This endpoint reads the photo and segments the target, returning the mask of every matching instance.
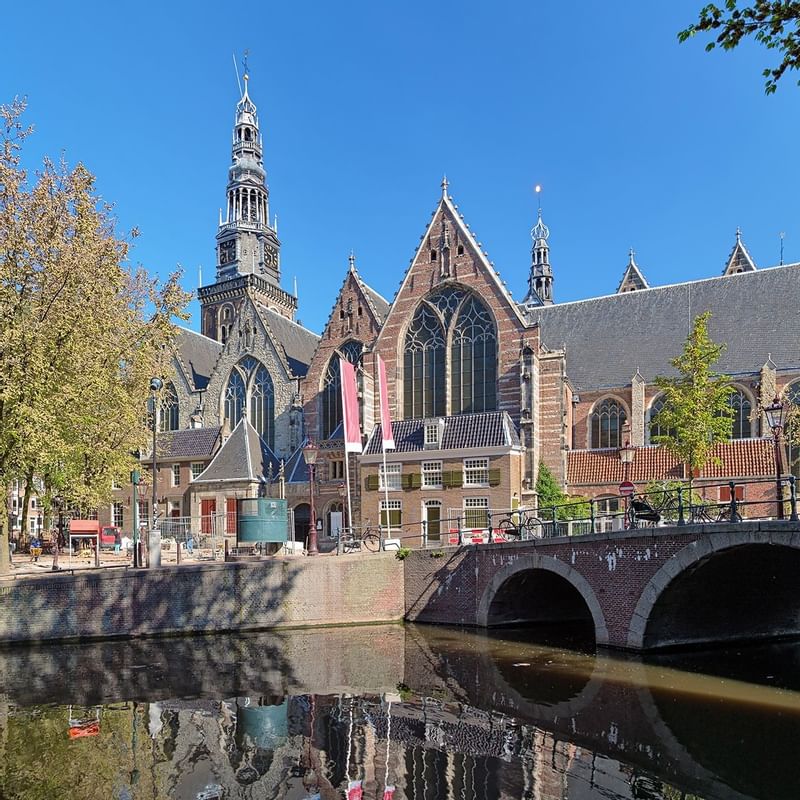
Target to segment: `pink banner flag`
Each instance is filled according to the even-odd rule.
[[[360,430],[356,375],[354,365],[340,357],[340,374],[342,395],[343,426],[345,445],[345,452],[351,452],[362,453],[361,434]]]
[[[379,355],[377,361],[379,384],[380,406],[383,450],[395,449],[395,443],[393,435],[389,406],[386,370],[385,364]]]

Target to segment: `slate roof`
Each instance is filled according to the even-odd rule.
[[[757,373],[770,356],[779,369],[800,369],[800,316],[797,312],[797,298],[800,293],[800,267],[800,263],[785,266],[567,303],[527,309],[529,320],[540,325],[542,344],[551,351],[566,347],[566,375],[578,391],[629,385],[634,372],[638,369],[646,382],[652,382],[655,376],[675,374],[668,362],[681,352],[693,320],[700,313],[710,310],[709,332],[713,340],[727,345],[727,349],[716,366],[718,370],[732,375]]]
[[[300,377],[305,376],[320,337],[311,331],[279,314],[278,312],[259,304],[258,311],[276,338],[276,344],[282,347],[290,368],[295,376]]]
[[[188,372],[187,377],[193,384],[196,390],[204,390],[207,386],[212,373],[222,349],[222,344],[208,337],[186,328],[179,327],[175,339],[178,357]]]
[[[382,324],[388,314],[391,305],[390,302],[369,286],[357,275],[360,284],[372,307],[378,322]]]
[[[277,474],[279,463],[275,456],[246,417],[243,417],[203,472],[195,479],[193,483],[216,482],[243,482],[266,481],[269,471],[269,464],[272,463],[273,474]]]
[[[193,458],[209,458],[213,453],[219,438],[220,426],[195,428],[163,433],[159,434],[157,442],[158,452],[158,458],[170,459]]]
[[[505,412],[481,412],[444,417],[444,427],[440,450],[462,450],[493,447],[519,447],[521,442],[509,415]],[[424,452],[424,426],[427,420],[421,418],[391,422],[396,448],[393,452]],[[381,424],[375,426],[364,450],[365,455],[381,454]]]
[[[298,447],[285,464],[284,471],[286,483],[304,483],[308,482],[308,468],[306,464],[303,449],[307,441],[300,447]]]
[[[720,463],[709,462],[700,473],[700,478],[713,479],[765,476],[771,478],[774,472],[774,452],[772,439],[743,439],[717,445],[713,454],[720,459]],[[618,485],[624,478],[623,466],[617,449],[577,450],[568,452],[567,483],[571,486],[607,484]],[[652,480],[679,479],[684,477],[684,467],[677,459],[663,448],[655,446],[636,448],[634,459],[629,468],[629,480],[635,483],[645,483]]]

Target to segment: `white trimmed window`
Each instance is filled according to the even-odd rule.
[[[486,528],[488,503],[488,498],[483,497],[481,498],[465,498],[464,501],[463,527],[467,529],[473,529]]]
[[[112,509],[112,515],[113,525],[119,528],[123,528],[124,516],[124,507],[122,502],[114,502]]]
[[[396,490],[402,490],[402,485],[401,464],[387,464],[385,474],[384,471],[384,466],[380,464],[379,471],[379,489],[383,490],[387,489],[391,491]]]
[[[426,423],[424,431],[424,443],[426,447],[431,447],[438,446],[440,442],[440,427],[438,422],[431,423]]]
[[[180,486],[180,464],[173,464],[172,467],[171,485],[174,487]]]
[[[489,458],[479,458],[477,459],[465,459],[464,464],[464,477],[463,484],[465,487],[474,486],[486,486],[489,482]]]
[[[201,462],[192,462],[191,465],[191,480],[196,480],[204,470],[205,465]]]
[[[380,503],[380,523],[382,527],[387,527],[387,511],[388,509],[389,524],[393,527],[399,527],[402,523],[402,504],[400,500],[389,500],[388,502],[383,499]]]
[[[421,484],[422,488],[429,488],[442,489],[442,461],[428,461],[422,463],[422,477]]]

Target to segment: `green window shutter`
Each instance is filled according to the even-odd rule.
[[[417,489],[421,487],[422,483],[422,478],[421,473],[415,472],[408,475],[409,480],[409,484],[407,488],[413,489]]]
[[[488,474],[489,476],[489,486],[498,486],[501,482],[501,469],[490,469]]]
[[[378,475],[368,475],[365,479],[365,490],[377,490],[379,486],[379,479]]]

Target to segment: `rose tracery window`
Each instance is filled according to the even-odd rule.
[[[615,399],[608,398],[601,401],[595,408],[590,418],[591,441],[590,448],[619,448],[622,444],[622,428],[627,418],[625,410]]]
[[[321,435],[323,439],[330,437],[342,421],[342,409],[340,363],[340,356],[337,352],[331,357],[325,374],[321,396]],[[351,363],[360,366],[363,352],[363,343],[356,341],[348,341],[339,348],[339,352]],[[361,375],[357,373],[360,388]]]
[[[274,386],[270,375],[265,366],[252,357],[246,357],[233,367],[223,395],[224,407],[224,417],[232,430],[238,424],[246,407],[249,412],[249,421],[270,448],[274,448]]]
[[[491,314],[478,297],[460,288],[448,287],[429,295],[417,309],[406,334],[404,346],[404,418],[443,416],[448,413],[454,414],[495,410],[497,401],[496,394],[497,345],[496,328]],[[450,368],[449,387],[446,378],[446,367],[448,356]]]

